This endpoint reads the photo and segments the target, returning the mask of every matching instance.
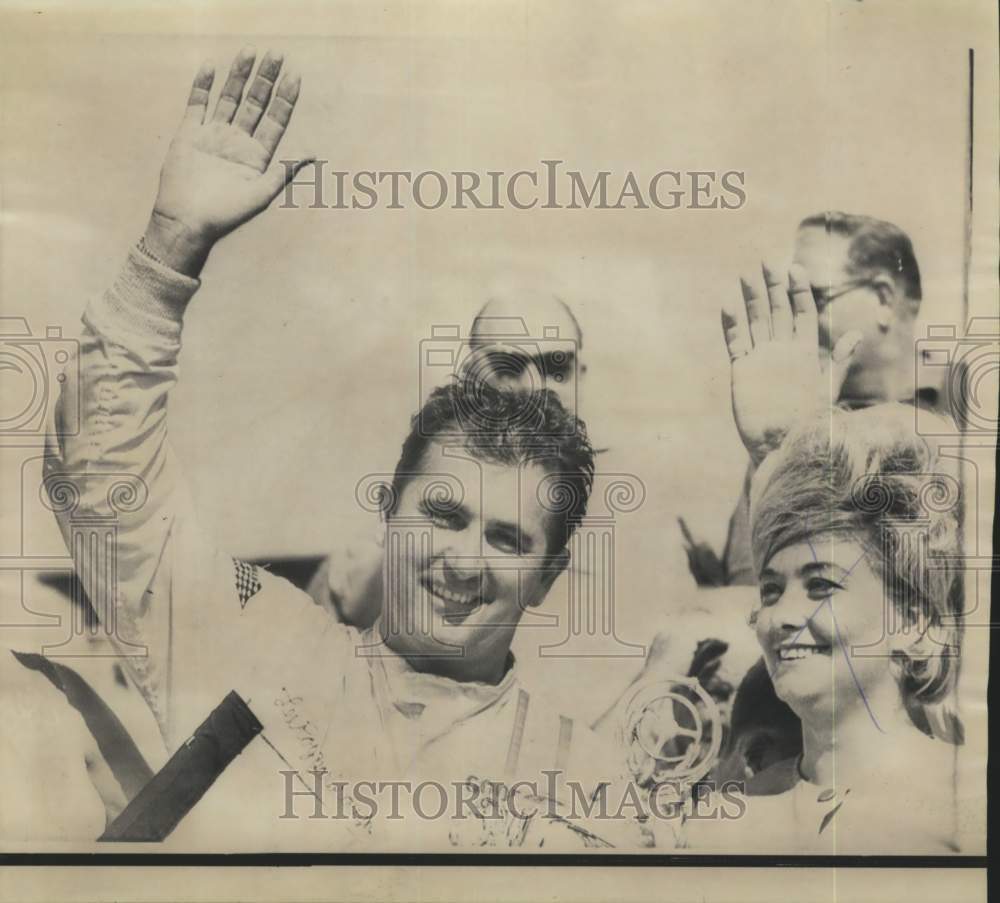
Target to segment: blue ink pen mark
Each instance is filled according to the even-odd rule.
[[[840,647],[853,680],[867,711],[877,730],[881,733],[885,733],[878,721],[861,686],[851,663],[849,654],[841,639],[841,634],[834,614],[831,594],[830,598],[824,599],[792,640],[793,644],[805,630],[809,623],[824,605],[829,605],[830,615],[833,624],[838,646]],[[849,576],[864,557],[863,552],[847,571],[845,575]],[[818,557],[810,539],[806,539],[812,555],[814,563],[818,561]]]

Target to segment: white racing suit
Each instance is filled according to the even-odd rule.
[[[217,849],[337,849],[361,840],[378,850],[495,846],[601,846],[640,845],[631,807],[620,808],[621,793],[611,793],[607,811],[622,818],[582,818],[600,783],[616,783],[625,767],[585,726],[553,712],[519,683],[516,663],[498,685],[465,683],[417,672],[366,635],[337,623],[291,583],[218,551],[198,526],[168,439],[168,396],[177,381],[183,310],[201,283],[168,269],[134,248],[110,290],[86,308],[80,354],[81,386],[65,383],[60,405],[81,405],[80,432],[51,438],[45,483],[67,544],[76,544],[75,561],[84,587],[102,619],[113,618],[117,647],[153,712],[172,753],[231,689],[241,694],[263,726],[263,737],[253,741],[181,824],[169,841]],[[545,805],[496,806],[492,795],[486,818],[472,813],[473,787],[515,788],[517,798],[550,798],[553,778],[546,772],[556,771],[560,814]],[[88,523],[114,523],[114,548],[103,557],[80,553]],[[402,789],[396,806],[385,783],[436,781],[448,791],[446,812],[437,788],[425,788],[419,799]],[[376,797],[377,813],[357,799]],[[575,800],[578,818],[564,819]],[[365,646],[376,647],[376,656],[358,653]]]

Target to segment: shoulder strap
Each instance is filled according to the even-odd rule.
[[[504,773],[507,780],[513,780],[516,774],[524,732],[529,702],[529,694],[522,687],[518,692],[518,699],[513,728],[507,754]]]
[[[565,715],[559,715],[560,725],[556,753],[555,770],[559,772],[565,772],[568,763],[573,731],[573,721]]]

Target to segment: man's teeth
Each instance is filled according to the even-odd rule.
[[[455,592],[437,583],[429,584],[430,591],[446,602],[468,607],[472,607],[478,604],[482,600],[478,594],[473,595]]]
[[[784,661],[796,660],[808,657],[812,655],[825,653],[829,647],[813,645],[789,645],[787,646],[782,646],[777,649],[779,660]]]

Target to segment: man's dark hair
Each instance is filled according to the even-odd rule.
[[[550,554],[560,550],[585,514],[594,476],[594,453],[583,422],[565,409],[557,394],[547,389],[530,391],[520,388],[497,387],[483,380],[458,379],[433,391],[421,410],[411,420],[411,430],[404,442],[384,509],[387,517],[394,513],[406,485],[420,472],[427,447],[434,441],[461,447],[477,460],[511,466],[541,464],[550,474],[539,491],[539,501],[566,528],[557,545],[550,535]]]
[[[829,234],[840,235],[850,240],[848,253],[849,273],[853,276],[863,276],[880,272],[887,274],[899,285],[906,297],[916,302],[922,299],[921,276],[911,240],[906,233],[894,224],[868,216],[844,213],[839,211],[828,211],[805,218],[800,224],[799,229],[812,227],[823,228]]]

